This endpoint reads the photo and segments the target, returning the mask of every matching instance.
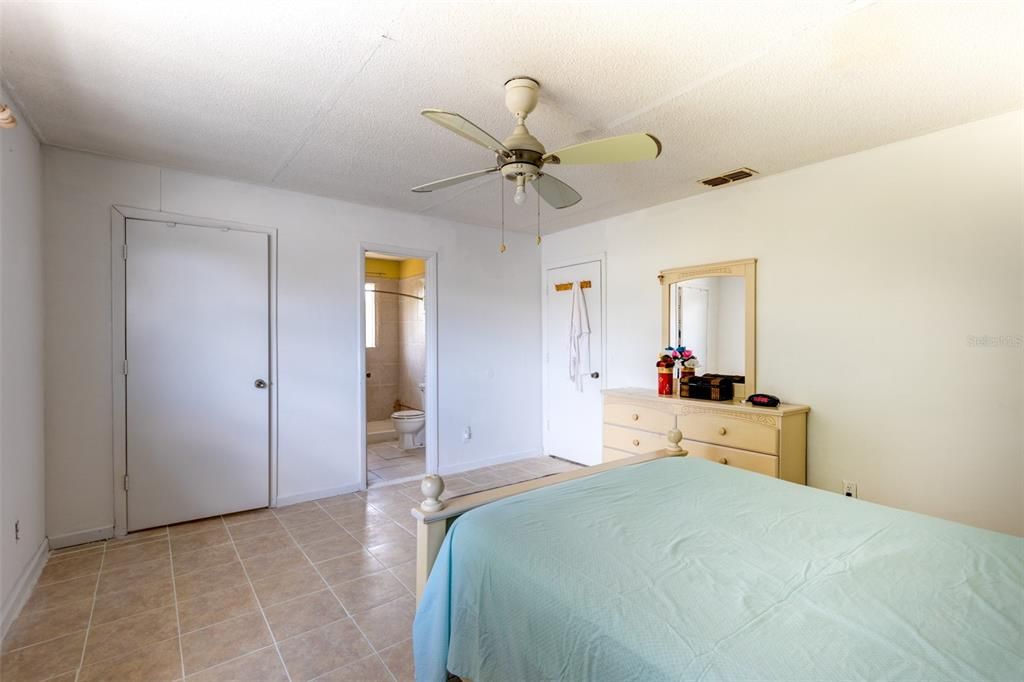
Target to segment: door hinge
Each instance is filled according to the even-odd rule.
[[[128,376],[128,363],[126,359],[123,362],[122,371],[124,376]]]
[[[125,473],[123,480],[123,486],[126,493],[129,489],[129,476]]]
[[[126,243],[122,245],[122,256],[123,260],[127,261],[127,245]]]

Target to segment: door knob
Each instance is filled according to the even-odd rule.
[[[600,376],[599,372],[595,371],[590,374],[591,378],[598,379]]]
[[[262,379],[258,379],[254,381],[254,386],[259,389],[265,389],[268,385],[266,381]]]

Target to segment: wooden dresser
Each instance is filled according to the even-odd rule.
[[[720,402],[660,396],[654,390],[626,388],[604,390],[603,462],[659,450],[668,446],[667,433],[674,428],[683,433],[682,447],[691,455],[802,484],[806,484],[806,419],[810,407],[784,403],[775,408],[752,407],[738,402]]]

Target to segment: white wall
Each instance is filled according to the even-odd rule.
[[[757,258],[758,389],[810,407],[808,476],[812,486],[837,491],[843,479],[857,481],[862,498],[1015,534],[1024,534],[1024,222],[1022,213],[1022,113],[1014,112],[554,234],[544,240],[544,261],[551,262],[607,251],[607,386],[656,386],[652,353],[660,346],[659,269],[751,257]],[[993,345],[976,344],[971,337],[994,337]]]
[[[44,153],[47,366],[47,519],[50,538],[112,525],[110,206],[118,204],[207,218],[277,227],[278,231],[279,451],[279,496],[288,497],[359,485],[357,405],[360,398],[357,360],[364,348],[358,333],[360,241],[438,252],[438,327],[439,451],[442,469],[540,453],[540,359],[539,252],[528,235],[512,235],[508,252],[499,256],[495,231],[322,198],[46,147]],[[474,439],[464,444],[460,434],[471,425]]]
[[[0,470],[0,621],[5,628],[15,615],[33,578],[33,559],[45,551],[43,345],[42,184],[42,159],[39,145],[24,118],[15,110],[19,123],[14,129],[0,129],[0,305]],[[20,541],[15,542],[14,521],[20,521]],[[6,93],[0,87],[0,102],[12,105]]]

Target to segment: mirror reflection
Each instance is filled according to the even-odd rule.
[[[744,375],[745,345],[745,282],[742,276],[716,276],[684,280],[670,285],[670,346],[683,346],[693,351],[700,363],[696,370],[698,376],[706,373]]]

